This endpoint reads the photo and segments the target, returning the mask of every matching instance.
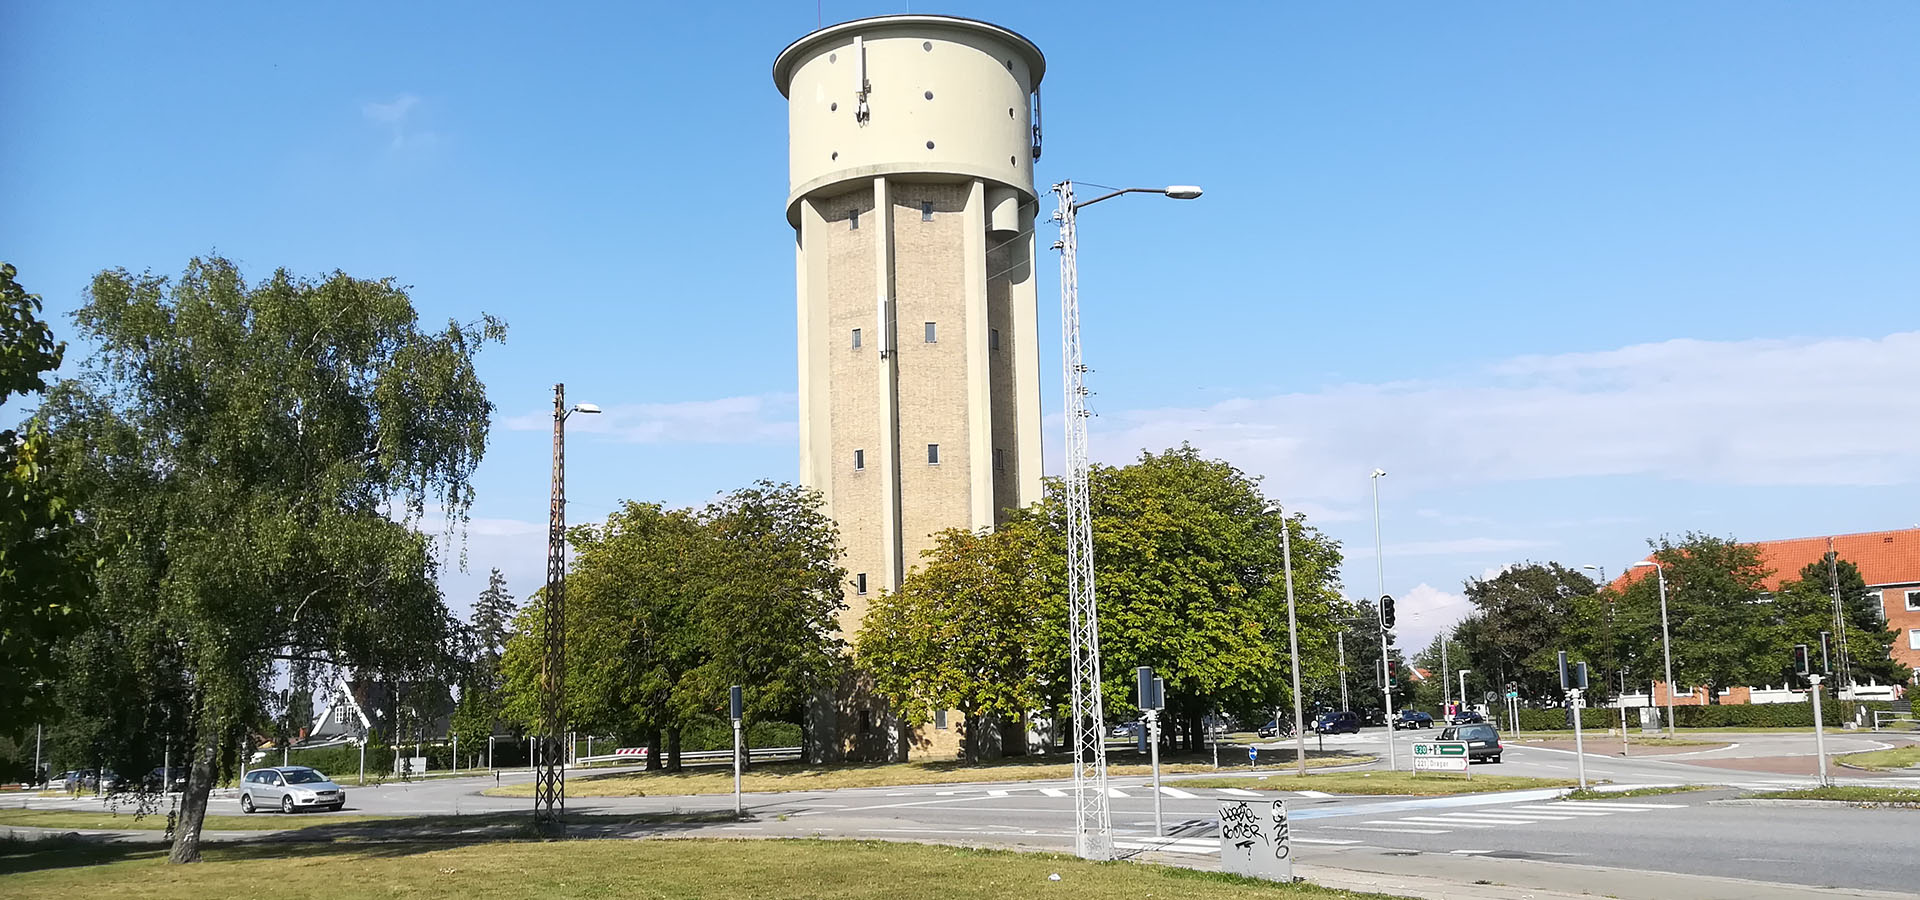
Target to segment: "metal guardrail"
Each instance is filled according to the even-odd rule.
[[[1902,714],[1896,711],[1873,710],[1873,731],[1878,732],[1883,730],[1883,726],[1898,722],[1910,723],[1914,730],[1920,730],[1920,718],[1910,714]]]
[[[798,746],[774,748],[748,748],[748,761],[773,761],[799,758],[802,749]],[[730,763],[733,757],[733,751],[728,750],[683,752],[679,754],[682,764],[697,764]],[[587,764],[603,762],[628,762],[642,765],[648,757],[643,754],[619,754],[615,753],[577,758],[575,764]]]

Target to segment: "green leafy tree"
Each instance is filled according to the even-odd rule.
[[[808,696],[831,681],[840,647],[833,625],[842,579],[837,534],[818,493],[790,485],[762,482],[731,493],[698,511],[630,501],[602,524],[577,527],[568,536],[577,556],[568,581],[567,687],[569,721],[586,728],[644,736],[655,750],[648,763],[678,769],[681,734],[698,720],[726,710],[728,686],[744,686],[748,719],[796,715]],[[545,596],[538,594],[523,612],[503,661],[508,718],[531,723],[538,704],[544,637],[541,609]]]
[[[944,531],[897,591],[876,598],[863,621],[856,646],[856,659],[879,693],[912,725],[924,725],[935,712],[957,708],[965,718],[962,759],[975,762],[984,757],[991,728],[1041,707],[1043,678],[1055,668],[1039,661],[1037,639],[1042,630],[1043,610],[1031,600],[1040,587],[1034,555],[1042,545],[1029,522],[1016,522],[998,530],[978,533],[957,529]]]
[[[1492,579],[1470,578],[1465,581],[1465,594],[1476,607],[1468,622],[1454,630],[1454,636],[1466,653],[1462,665],[1487,678],[1498,689],[1513,684],[1526,699],[1547,700],[1560,697],[1556,653],[1565,649],[1575,660],[1587,656],[1588,633],[1578,626],[1590,614],[1597,585],[1582,573],[1556,563],[1527,562],[1507,567]]]
[[[480,659],[496,664],[505,647],[513,621],[515,610],[515,599],[508,589],[505,577],[498,568],[492,568],[489,575],[488,585],[477,598],[470,617],[470,625]]]
[[[1836,630],[1835,593],[1839,594],[1846,649],[1853,679],[1857,682],[1873,681],[1884,684],[1907,683],[1913,670],[1893,658],[1890,651],[1899,631],[1887,628],[1881,617],[1879,593],[1868,589],[1854,564],[1829,554],[1826,559],[1803,566],[1798,578],[1783,581],[1774,595],[1773,612],[1780,632],[1774,644],[1784,649],[1803,642],[1810,646],[1815,667],[1820,665],[1819,635],[1824,631],[1833,635],[1830,662],[1835,677],[1841,676],[1840,635]]]
[[[1290,535],[1304,684],[1336,679],[1333,642],[1340,618],[1353,610],[1340,596],[1338,544],[1305,522],[1304,516],[1275,511],[1254,480],[1227,462],[1203,458],[1192,446],[1183,445],[1120,467],[1094,465],[1089,476],[1106,708],[1116,717],[1134,714],[1133,668],[1151,664],[1167,683],[1168,720],[1178,725],[1193,750],[1201,746],[1201,716],[1217,709],[1238,719],[1264,718],[1292,706],[1281,529]],[[1065,708],[1068,690],[1064,496],[1055,481],[1042,508],[1046,552],[1038,559],[1048,587],[1039,600],[1048,607],[1041,652],[1058,667],[1048,680],[1051,710]]]
[[[26,424],[23,431],[0,429],[0,722],[19,723],[48,714],[51,695],[42,685],[53,680],[60,659],[59,642],[82,626],[91,569],[75,536],[74,498],[48,465],[49,441],[38,422]],[[15,281],[16,269],[12,264],[0,264],[0,409],[18,397],[46,390],[45,375],[60,366],[66,345],[56,341],[49,326],[39,318],[42,302]]]
[[[1668,592],[1668,617],[1674,676],[1680,690],[1704,684],[1708,689],[1709,702],[1718,703],[1721,688],[1752,684],[1777,683],[1786,651],[1780,645],[1776,614],[1769,607],[1764,588],[1768,574],[1755,546],[1690,531],[1679,543],[1665,537],[1651,542],[1654,557],[1664,568]],[[1619,593],[1618,623],[1634,671],[1664,678],[1658,583],[1650,571],[1626,585]]]
[[[295,659],[329,672],[347,667],[362,675],[417,681],[447,670],[458,629],[437,591],[432,540],[412,527],[432,504],[456,524],[465,519],[492,409],[473,365],[476,352],[505,333],[496,320],[424,330],[405,291],[390,281],[357,279],[338,272],[314,281],[280,271],[251,286],[231,262],[196,258],[179,279],[114,270],[97,275],[75,320],[95,353],[82,380],[63,384],[47,402],[65,465],[88,487],[89,515],[112,540],[99,594],[112,627],[141,631],[135,646],[173,647],[186,697],[182,731],[191,735],[190,774],[171,860],[197,861],[208,792],[221,771],[236,767],[249,737],[271,720],[274,675]]]
[[[754,720],[799,719],[808,700],[837,679],[844,648],[835,617],[844,608],[842,589],[847,574],[839,564],[841,550],[836,525],[824,511],[821,493],[797,486],[763,481],[722,496],[698,515],[708,557],[693,623],[703,658],[689,679],[696,696],[704,698],[706,714],[725,714],[729,686],[742,684],[748,733]]]

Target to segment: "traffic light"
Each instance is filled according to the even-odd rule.
[[[1588,672],[1587,663],[1583,661],[1575,664],[1573,670],[1573,687],[1584,692],[1588,686]]]
[[[1821,671],[1830,675],[1832,671],[1831,662],[1831,632],[1821,631],[1820,636],[1820,646],[1822,654],[1822,660]]]
[[[1811,670],[1808,644],[1796,644],[1794,650],[1794,659],[1797,673],[1803,676],[1811,674]]]
[[[1566,651],[1562,650],[1557,652],[1557,669],[1560,688],[1564,691],[1572,687],[1571,682],[1572,678],[1568,663],[1568,655]]]
[[[1395,624],[1394,598],[1390,595],[1382,595],[1380,602],[1380,616],[1383,629],[1392,629]]]
[[[1152,666],[1139,666],[1136,671],[1137,703],[1139,709],[1144,710],[1155,708],[1154,688],[1155,676]]]

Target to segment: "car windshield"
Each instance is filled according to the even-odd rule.
[[[326,781],[326,776],[314,770],[293,770],[282,772],[283,776],[288,783],[297,784],[317,783]]]
[[[1493,727],[1485,725],[1464,726],[1458,730],[1458,738],[1466,740],[1492,740],[1497,738],[1497,733]]]

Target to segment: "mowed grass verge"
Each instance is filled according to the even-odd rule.
[[[443,844],[290,844],[223,846],[210,849],[201,864],[168,866],[161,849],[0,844],[0,867],[10,900],[92,897],[136,897],[145,900],[216,900],[270,896],[279,900],[339,900],[366,897],[459,897],[463,900],[626,897],[725,900],[742,897],[895,900],[905,897],[939,897],[945,900],[1026,900],[1036,896],[1106,900],[1121,896],[1208,900],[1232,898],[1379,898],[1303,884],[1283,885],[1178,868],[1121,863],[1091,863],[1067,856],[872,842],[788,840],[654,840],[626,841],[496,842],[450,846]]]
[[[1433,796],[1518,790],[1574,787],[1574,780],[1474,773],[1473,778],[1451,773],[1424,773],[1417,776],[1407,772],[1377,772],[1313,773],[1307,776],[1229,777],[1182,778],[1167,783],[1177,787],[1226,788],[1284,791],[1314,790],[1334,794],[1392,796]]]
[[[1749,795],[1753,799],[1821,800],[1866,804],[1885,803],[1920,806],[1920,789],[1887,788],[1858,786],[1826,787],[1762,792]]]
[[[743,775],[742,790],[749,792],[802,791],[929,784],[990,783],[1072,779],[1072,765],[1053,758],[1037,761],[1015,759],[972,765],[949,761],[814,766],[798,763],[759,763]],[[660,772],[568,777],[567,795],[582,797],[666,796],[732,793],[733,779],[730,769],[702,768],[673,773]],[[1208,761],[1191,758],[1162,762],[1162,774],[1220,772]],[[1332,753],[1317,756],[1309,751],[1309,767],[1341,766],[1368,762],[1370,757]],[[531,782],[491,788],[483,792],[489,796],[532,797],[535,788]],[[1152,772],[1147,764],[1109,764],[1109,775],[1146,775]],[[1262,754],[1262,765],[1287,765],[1270,752]],[[1244,770],[1244,757],[1223,763],[1239,763]]]
[[[0,809],[0,826],[13,826],[83,830],[166,830],[167,810],[138,817],[132,812],[14,809]],[[340,814],[262,814],[252,815],[206,815],[203,829],[211,831],[240,831],[290,829],[312,826],[391,820],[391,816]]]
[[[1910,767],[1920,765],[1920,744],[1881,750],[1849,754],[1837,757],[1837,761],[1852,766],[1875,770],[1887,770]]]

